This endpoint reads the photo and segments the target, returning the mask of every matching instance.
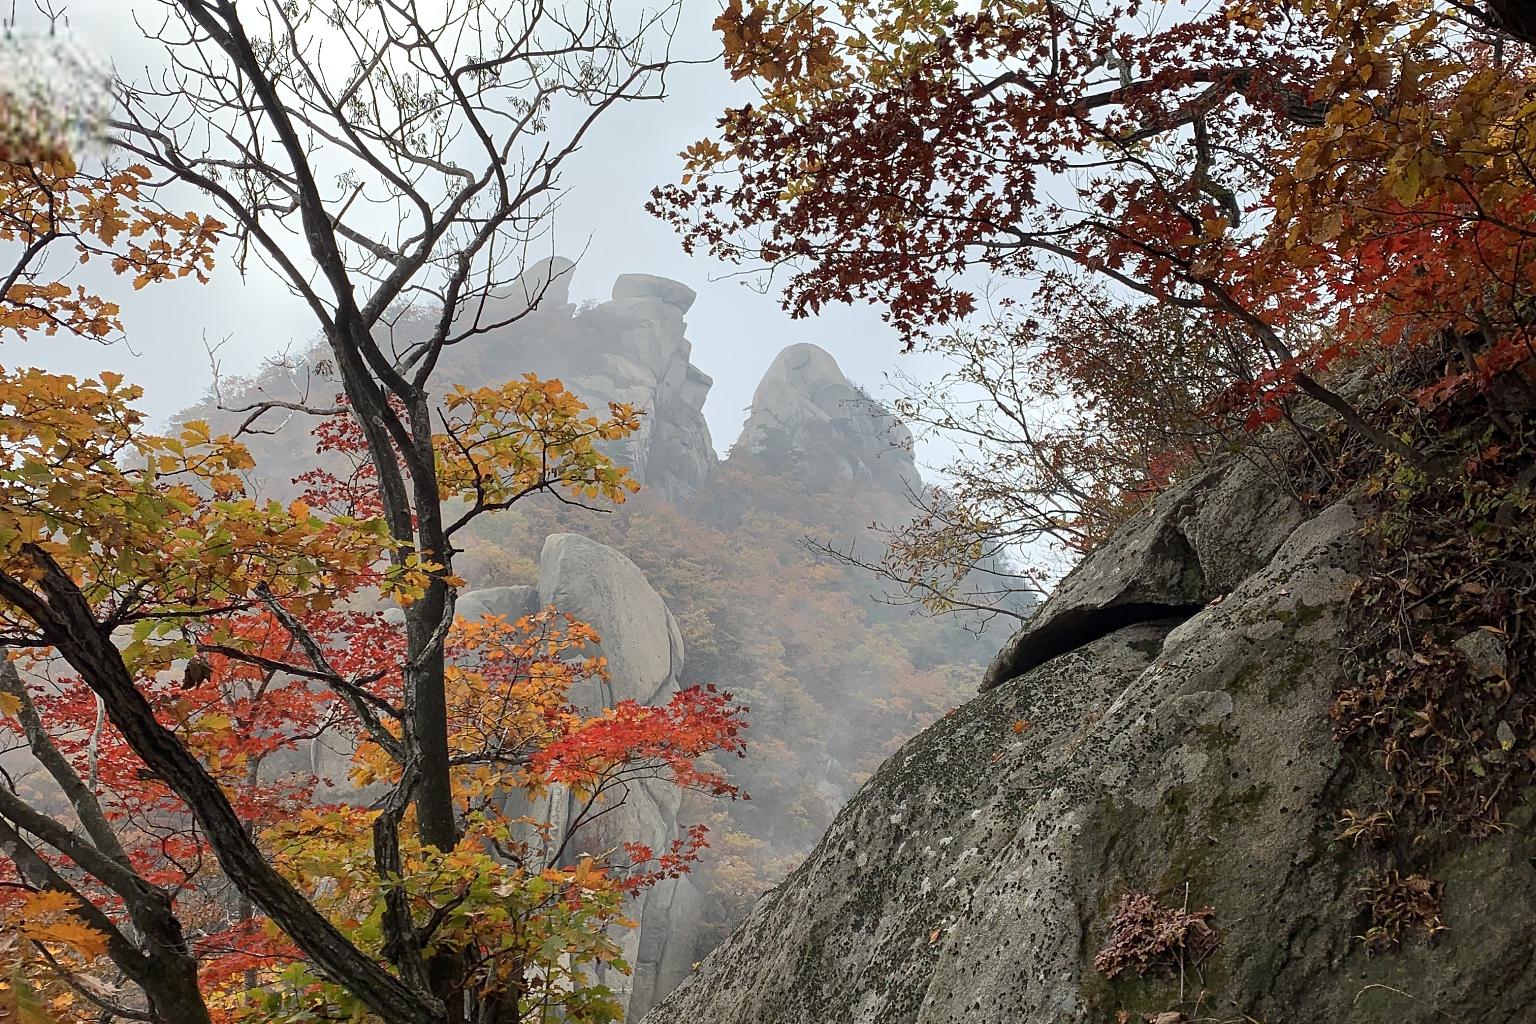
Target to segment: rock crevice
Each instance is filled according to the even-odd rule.
[[[981,689],[986,691],[1030,670],[1078,644],[1121,627],[1116,623],[1151,620],[1164,608],[1169,616],[1186,618],[1264,566],[1305,516],[1299,502],[1257,462],[1235,458],[1212,465],[1172,489],[1119,530],[1060,583],[1044,606],[1001,649],[984,674]]]
[[[1086,607],[1056,616],[1041,628],[1027,631],[1010,644],[1006,661],[988,670],[1000,680],[1015,678],[1058,657],[1131,626],[1146,624],[1163,624],[1170,628],[1191,618],[1203,608],[1203,604],[1174,604],[1154,602],[1139,602],[1098,607]]]
[[[1233,460],[1155,503],[1080,567],[994,665],[987,690],[908,743],[854,796],[811,855],[683,985],[645,1018],[645,1024],[1084,1024],[1171,1014],[1304,1024],[1432,1024],[1450,1007],[1459,1019],[1515,1024],[1536,1000],[1536,977],[1513,970],[1536,944],[1536,850],[1527,819],[1476,847],[1453,851],[1435,873],[1446,881],[1442,911],[1449,928],[1435,945],[1413,945],[1390,957],[1369,957],[1358,941],[1360,854],[1334,841],[1339,793],[1352,774],[1331,732],[1328,707],[1345,668],[1340,659],[1362,546],[1354,508],[1342,502],[1309,520],[1283,492]],[[1198,1009],[1174,977],[1107,977],[1093,967],[1121,897],[1134,888],[1171,905],[1212,906],[1221,942],[1200,968]],[[1127,622],[1170,609],[1183,621]]]

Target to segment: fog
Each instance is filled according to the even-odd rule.
[[[682,248],[674,232],[643,209],[653,187],[681,177],[680,150],[711,132],[723,107],[751,100],[720,68],[711,25],[721,6],[713,0],[683,0],[663,99],[624,105],[601,117],[580,152],[563,166],[559,206],[548,228],[535,233],[526,260],[556,255],[579,260],[555,302],[446,354],[434,383],[495,384],[527,371],[562,380],[594,409],[643,393],[644,427],[618,457],[644,486],[638,498],[607,516],[535,501],[476,523],[455,563],[467,582],[466,605],[514,618],[553,605],[595,626],[611,666],[665,665],[660,674],[615,669],[611,697],[645,701],[685,686],[720,684],[750,707],[748,757],[730,775],[753,799],[724,807],[677,796],[671,805],[641,802],[615,840],[638,837],[663,850],[679,821],[704,821],[714,832],[717,850],[674,902],[671,889],[634,912],[651,934],[641,956],[638,931],[625,940],[636,968],[633,981],[616,981],[633,1016],[670,990],[816,842],[845,801],[901,743],[969,697],[1008,620],[980,639],[955,620],[923,617],[876,598],[884,585],[864,570],[832,563],[808,547],[808,539],[873,555],[869,524],[902,522],[925,471],[948,453],[919,447],[916,466],[886,408],[898,392],[887,377],[930,378],[939,370],[933,359],[909,355],[875,308],[833,307],[811,320],[794,321],[780,309],[774,284]],[[305,353],[317,342],[315,313],[254,258],[245,267],[227,244],[207,285],[184,280],[134,291],[95,261],[78,273],[82,284],[121,303],[126,336],[104,346],[62,336],[12,343],[3,359],[87,377],[111,369],[146,389],[142,407],[159,422],[188,411],[233,430],[240,418],[207,402],[214,377],[259,377],[266,360]],[[167,55],[134,18],[158,18],[158,0],[72,0],[63,29],[70,45],[130,82],[157,79]],[[252,483],[266,497],[292,497],[302,472],[317,465],[308,419],[248,438],[257,463]],[[627,273],[671,278],[698,292],[696,300],[663,281],[629,279],[609,302],[616,279]],[[765,389],[748,438],[729,459],[761,381]],[[624,613],[649,608],[650,631],[626,630]],[[318,180],[339,171],[323,152],[314,162]],[[233,406],[255,393],[227,380]],[[300,239],[294,238],[293,262],[307,266]]]
[[[562,178],[565,192],[543,252],[581,258],[572,282],[572,300],[607,300],[610,283],[620,273],[641,272],[674,278],[696,288],[700,297],[688,316],[697,362],[716,380],[704,411],[718,447],[725,449],[738,435],[756,384],[777,352],[790,343],[813,342],[833,354],[849,377],[878,395],[886,393],[885,375],[897,370],[920,377],[935,372],[933,360],[901,355],[901,341],[871,307],[832,307],[813,320],[793,321],[781,310],[771,282],[704,256],[684,254],[673,231],[642,208],[653,186],[677,180],[682,171],[678,152],[709,133],[724,106],[750,99],[713,59],[719,51],[710,26],[722,6],[715,0],[685,0],[672,51],[681,63],[670,72],[664,101],[628,104],[601,120]],[[32,341],[24,360],[55,370],[84,374],[112,368],[146,388],[145,410],[160,420],[196,402],[213,379],[208,348],[215,345],[223,374],[244,374],[256,370],[264,359],[314,341],[311,313],[254,262],[243,278],[226,252],[209,285],[179,282],[121,296],[127,339],[105,348],[62,338]],[[156,0],[71,0],[62,32],[88,54],[131,79],[160,67],[164,49],[145,39],[143,28],[160,17]]]

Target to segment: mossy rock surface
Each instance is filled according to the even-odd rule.
[[[1327,707],[1341,675],[1342,612],[1359,560],[1358,520],[1342,502],[1294,528],[1267,563],[1189,619],[1125,625],[994,687],[908,743],[863,787],[802,866],[762,900],[747,921],[682,987],[645,1018],[645,1024],[1102,1024],[1178,1009],[1193,1019],[1271,1024],[1427,1024],[1457,1019],[1492,1024],[1536,1021],[1536,873],[1529,824],[1522,819],[1491,841],[1456,852],[1443,863],[1445,931],[1432,946],[1412,939],[1395,955],[1369,958],[1358,941],[1361,856],[1333,840],[1339,803],[1355,776],[1330,734]],[[1175,973],[1107,978],[1092,965],[1120,898],[1131,889],[1153,892],[1167,905],[1211,907],[1221,940],[1210,956]]]

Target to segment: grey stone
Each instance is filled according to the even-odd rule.
[[[696,301],[697,295],[695,290],[682,283],[662,277],[646,274],[624,274],[615,279],[611,297],[616,300],[632,298],[656,298],[676,308],[682,313],[686,313]]]
[[[531,308],[549,312],[568,306],[571,280],[576,264],[570,259],[556,256],[542,259],[526,267],[515,282],[489,296],[483,309],[477,306],[465,310],[460,319],[467,324],[473,318],[486,325],[498,324],[526,314]]]
[[[557,534],[547,537],[541,554],[538,599],[540,606],[553,606],[594,627],[601,639],[600,652],[607,660],[609,675],[606,694],[590,693],[588,701],[590,707],[608,706],[629,698],[646,704],[661,701],[675,688],[683,667],[684,653],[680,629],[668,607],[631,560],[614,549],[577,534]]]
[[[621,275],[615,284],[613,301],[531,321],[516,331],[517,370],[559,379],[597,414],[605,414],[609,403],[628,403],[643,413],[638,432],[607,447],[610,454],[630,470],[647,491],[674,502],[693,495],[703,484],[718,461],[703,410],[713,380],[691,363],[692,348],[682,316],[694,299],[694,291],[679,283],[648,275]]]
[[[1006,643],[987,670],[980,688],[988,690],[1096,636],[1133,621],[1188,614],[1223,595],[1265,563],[1303,519],[1304,510],[1278,481],[1279,474],[1255,459],[1227,458],[1180,483],[1110,537],[1067,576],[1025,626]]]
[[[615,300],[576,307],[569,298],[578,265],[560,256],[529,264],[520,277],[459,309],[452,329],[465,336],[444,350],[433,387],[439,399],[452,385],[494,386],[527,373],[561,381],[597,415],[606,416],[610,402],[630,403],[643,413],[638,431],[623,440],[604,444],[604,451],[626,467],[649,492],[675,503],[697,494],[718,461],[703,408],[713,381],[691,363],[692,349],[683,315],[694,293],[684,285],[648,275],[624,275],[615,286]],[[268,497],[293,497],[295,477],[317,466],[345,475],[349,468],[337,453],[315,453],[304,416],[262,424],[273,431],[250,437],[251,448],[264,476],[257,482]],[[405,310],[379,327],[378,341],[385,350],[404,354],[437,324],[433,309]],[[303,400],[308,384],[273,366],[241,396]],[[208,419],[222,430],[238,426],[235,415],[206,403],[185,410],[184,417]],[[330,362],[329,352],[311,352],[314,367]],[[320,377],[334,380],[334,371],[315,371]]]
[[[836,475],[847,482],[876,480],[919,482],[911,451],[912,435],[890,411],[857,388],[845,377],[834,358],[820,347],[805,343],[788,346],[775,358],[754,392],[750,415],[733,450],[750,455],[793,453],[830,466]]]
[[[1503,676],[1506,672],[1507,646],[1503,637],[1480,628],[1457,640],[1453,645],[1466,659],[1475,678],[1482,680]]]
[[[649,492],[673,502],[695,494],[718,461],[703,410],[713,380],[691,363],[692,347],[683,317],[695,298],[693,290],[678,282],[646,274],[622,274],[613,285],[613,300],[579,309],[569,304],[569,288],[576,264],[558,258],[535,264],[479,318],[482,322],[497,323],[527,310],[527,296],[546,290],[534,314],[468,343],[479,352],[480,376],[497,380],[527,372],[562,382],[597,415],[605,415],[610,403],[627,403],[643,413],[638,430],[628,438],[607,445],[607,453],[626,466]]]
[[[537,586],[506,586],[465,592],[458,597],[455,610],[457,616],[473,621],[485,616],[503,616],[510,622],[535,613],[541,609]]]
[[[681,987],[643,1019],[646,1024],[1092,1024],[1168,1013],[1197,991],[1212,1020],[1426,1024],[1447,1020],[1526,1021],[1536,993],[1528,952],[1536,943],[1536,885],[1530,837],[1514,827],[1475,847],[1452,851],[1434,870],[1446,883],[1443,911],[1450,929],[1434,946],[1413,943],[1392,957],[1367,958],[1358,940],[1357,863],[1332,840],[1334,799],[1351,776],[1330,733],[1327,708],[1340,676],[1345,603],[1355,581],[1361,546],[1355,512],[1342,503],[1291,529],[1259,567],[1231,585],[1223,600],[1168,619],[1117,627],[995,686],[912,740],[885,764],[842,811],[814,852]],[[1221,940],[1212,958],[1184,978],[1108,980],[1091,966],[1119,897],[1129,888],[1151,890],[1166,902],[1214,907]],[[1158,600],[1196,598],[1207,591],[1183,587],[1178,558],[1157,552],[1153,538],[1119,538],[1142,568],[1121,578]],[[1182,498],[1174,494],[1129,529],[1157,532]],[[1237,520],[1228,529],[1269,546],[1267,526]],[[1100,601],[1118,592],[1102,566]]]
[[[608,546],[575,534],[555,534],[546,539],[541,558],[537,603],[563,611],[592,626],[602,640],[596,652],[607,660],[609,678],[606,684],[590,680],[572,689],[571,702],[595,712],[628,699],[644,704],[665,704],[677,690],[685,656],[681,631],[669,608],[630,559]],[[640,925],[617,936],[633,974],[627,975],[600,966],[593,980],[610,986],[635,1019],[686,974],[689,944],[676,933],[698,918],[702,901],[691,879],[685,877],[664,882],[643,892],[628,912]],[[567,859],[586,853],[605,855],[624,842],[639,842],[663,851],[679,834],[680,791],[660,781],[641,781],[624,789],[621,802],[581,829]],[[577,822],[590,808],[562,790],[536,816],[555,822]]]

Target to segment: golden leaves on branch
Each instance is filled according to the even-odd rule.
[[[260,584],[302,603],[314,603],[370,577],[387,544],[381,524],[342,517],[321,518],[300,501],[285,505],[246,496],[244,475],[253,465],[249,452],[226,435],[214,436],[202,421],[185,422],[175,434],[157,435],[142,431],[143,416],[133,405],[142,392],[110,372],[86,380],[33,368],[0,371],[0,437],[8,456],[0,471],[0,570],[21,581],[36,577],[39,552],[61,567],[93,602],[116,602],[131,593],[138,609],[173,616],[249,600]],[[6,607],[0,615],[26,629],[19,610]]]
[[[34,333],[55,334],[62,330],[101,340],[121,330],[119,307],[76,286],[42,276],[41,254],[54,245],[70,249],[77,264],[106,259],[116,274],[128,277],[136,290],[158,281],[192,278],[205,284],[213,265],[214,249],[226,225],[213,218],[192,212],[173,213],[145,199],[140,190],[150,177],[149,169],[137,165],[93,175],[84,174],[67,155],[59,159],[35,163],[0,162],[0,243],[12,243],[22,250],[36,249],[31,266],[22,266],[0,301],[0,338],[9,332],[24,337]]]
[[[776,84],[787,81],[822,80],[844,65],[836,52],[839,42],[838,34],[824,22],[827,7],[794,0],[784,3],[752,3],[749,9],[744,9],[742,0],[732,0],[713,23],[723,39],[726,65],[735,80],[752,77]]]
[[[64,892],[44,891],[26,894],[21,900],[19,906],[7,912],[9,923],[27,941],[51,947],[58,947],[89,959],[105,955],[107,942],[106,936],[85,924],[78,916],[79,900]]]
[[[735,790],[697,760],[713,753],[739,753],[740,712],[725,694],[685,690],[665,706],[640,708],[631,702],[593,714],[574,705],[569,690],[580,681],[605,678],[605,660],[592,653],[600,639],[591,628],[551,609],[513,621],[499,615],[455,622],[448,638],[449,667],[444,677],[454,801],[466,831],[454,850],[424,846],[409,819],[401,830],[400,885],[416,910],[442,923],[429,933],[429,949],[479,949],[485,954],[473,984],[492,992],[527,974],[541,991],[580,991],[582,965],[605,963],[626,971],[615,931],[635,925],[623,915],[626,895],[686,869],[704,845],[702,828],[690,828],[665,851],[628,842],[600,857],[584,852],[572,865],[549,863],[567,838],[562,824],[531,816],[555,783],[596,808],[615,806],[627,786],[643,779],[668,779],[677,785],[731,795]],[[264,830],[261,839],[280,871],[314,893],[315,904],[367,950],[379,950],[381,889],[373,856],[373,830],[379,811],[361,807],[308,807]],[[349,780],[358,787],[399,780],[400,768],[376,743],[365,740],[354,751]]]
[[[61,970],[84,967],[106,954],[107,936],[84,923],[78,914],[79,900],[68,893],[53,891],[12,891],[5,894],[0,905],[0,1020],[22,1024],[53,1024],[76,1003],[76,995],[61,979]]]
[[[436,438],[440,495],[443,500],[462,499],[479,508],[502,507],[535,489],[558,488],[575,498],[621,503],[639,488],[626,469],[601,452],[601,443],[623,441],[638,430],[640,413],[628,404],[611,403],[606,417],[589,415],[587,407],[558,380],[544,380],[528,374],[498,386],[472,389],[457,385],[445,398],[445,432]]]
[[[1499,59],[1490,40],[1468,32],[1466,24],[1428,4],[1393,5],[1374,0],[1318,0],[1310,6],[1340,29],[1330,35],[1329,63],[1312,91],[1328,105],[1324,124],[1296,134],[1269,191],[1276,216],[1269,240],[1270,265],[1300,268],[1338,298],[1340,339],[1366,347],[1425,337],[1436,329],[1522,333],[1527,327],[1517,306],[1536,284],[1526,251],[1536,208],[1531,196],[1536,185],[1536,81],[1529,56],[1519,46]]]

